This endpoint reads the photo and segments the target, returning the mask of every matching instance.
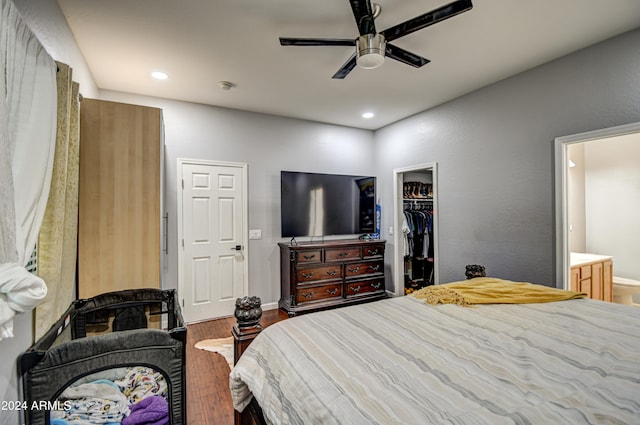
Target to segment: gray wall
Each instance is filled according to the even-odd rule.
[[[438,162],[440,282],[463,279],[465,264],[484,264],[489,275],[548,284],[555,284],[553,142],[555,137],[640,121],[640,30],[635,30],[487,87],[377,131],[375,136],[377,173],[382,177],[381,195],[384,211],[392,211],[392,169],[428,162]],[[383,230],[392,224],[392,215],[384,214]]]

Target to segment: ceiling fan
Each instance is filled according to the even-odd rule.
[[[379,5],[373,9],[369,0],[349,0],[360,35],[357,39],[294,38],[280,37],[280,44],[284,46],[356,46],[356,51],[333,76],[334,79],[343,79],[355,68],[356,64],[362,68],[371,69],[382,65],[386,56],[412,66],[418,68],[430,62],[429,60],[410,52],[388,43],[399,38],[469,10],[473,7],[471,0],[458,0],[429,12],[389,28],[378,33],[375,28],[374,19],[380,11]]]

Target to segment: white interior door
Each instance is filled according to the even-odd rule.
[[[180,223],[182,244],[181,248],[179,292],[183,302],[183,314],[185,321],[189,323],[233,315],[236,298],[246,295],[248,291],[247,277],[248,273],[246,245],[247,204],[246,199],[246,164],[214,163],[179,160],[180,188],[181,192]]]

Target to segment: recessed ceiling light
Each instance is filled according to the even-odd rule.
[[[154,79],[160,80],[164,80],[168,78],[168,76],[166,73],[158,71],[154,71],[156,72],[152,72],[151,74]]]
[[[374,113],[372,112],[366,112],[362,114],[362,117],[366,119],[369,119],[374,117]]]

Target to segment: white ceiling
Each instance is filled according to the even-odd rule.
[[[277,37],[357,38],[358,32],[349,2],[340,0],[58,0],[99,88],[311,120],[368,129],[376,129],[545,62],[640,26],[640,0],[475,0],[472,10],[396,40],[393,44],[429,59],[431,63],[417,69],[389,59],[375,70],[354,69],[343,81],[330,78],[354,52],[352,47],[282,47]],[[448,3],[453,0],[376,0],[382,7],[382,13],[376,20],[376,29],[380,31]],[[157,81],[149,78],[153,70],[161,70],[169,75],[169,80]],[[220,90],[217,83],[222,80],[232,82],[235,86],[229,91]],[[360,116],[366,110],[377,115],[368,121]]]

